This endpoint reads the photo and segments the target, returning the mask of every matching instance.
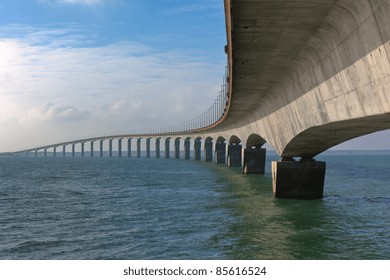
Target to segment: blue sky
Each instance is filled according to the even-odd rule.
[[[216,97],[221,86],[226,60],[224,49],[226,41],[223,0],[199,0],[193,1],[163,0],[1,0],[0,5],[0,73],[0,152],[82,137],[125,132],[133,129],[153,127],[176,123],[185,119],[189,119],[207,110]]]
[[[191,118],[207,110],[219,92],[226,63],[224,48],[226,41],[223,0],[4,0],[0,0],[0,152],[14,150],[84,137],[125,132],[133,129],[155,127],[174,123]],[[388,141],[389,131],[345,144],[337,148],[390,148]]]

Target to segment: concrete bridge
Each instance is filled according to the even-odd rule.
[[[194,159],[199,159],[203,150],[205,160],[225,163],[229,166],[242,166],[244,173],[264,173],[265,150],[261,147],[265,143],[270,144],[280,156],[282,160],[272,163],[273,191],[276,197],[287,198],[322,198],[326,163],[316,161],[315,156],[338,144],[359,136],[390,128],[390,0],[309,0],[305,1],[285,0],[270,1],[254,0],[225,0],[225,8],[227,37],[228,75],[217,100],[208,112],[192,120],[166,130],[85,139],[25,150],[19,152],[31,152],[80,143],[83,155],[83,143],[107,140],[112,143],[113,139],[137,139],[137,154],[140,155],[140,139],[146,139],[146,153],[150,157],[150,140],[155,140],[156,150],[160,152],[160,140],[165,141],[166,156],[169,157],[169,141],[175,141],[175,156],[180,157],[180,140],[184,146],[184,158],[189,159],[191,146],[194,151]]]

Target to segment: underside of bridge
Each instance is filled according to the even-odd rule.
[[[238,123],[248,119],[248,113],[254,113],[264,103],[264,99],[269,97],[274,87],[282,82],[282,79],[292,79],[289,74],[294,61],[309,39],[321,24],[332,8],[336,1],[294,1],[251,1],[231,0],[232,26],[231,25],[232,41],[233,87],[232,102],[228,117],[224,124],[229,126],[231,122]],[[273,108],[269,108],[264,114],[264,116],[272,112]]]
[[[389,128],[390,98],[388,92],[389,85],[390,27],[390,1],[381,0],[357,0],[269,1],[231,0],[224,4],[230,5],[230,25],[228,31],[231,69],[231,105],[226,119],[217,129],[222,130],[248,127],[248,134],[255,132],[267,141],[282,156],[298,156],[315,155],[339,143],[364,134]],[[311,133],[302,133],[315,127],[319,134],[327,135],[333,122],[338,130],[345,124],[344,136],[339,135],[337,140],[333,139],[313,149],[292,148],[293,144],[305,142],[295,137],[305,137]],[[350,119],[355,119],[354,131],[348,132],[351,125]]]
[[[227,13],[228,55],[229,54],[231,102],[228,115],[222,124],[215,129],[220,132],[229,131],[242,139],[247,139],[250,134],[257,134],[272,146],[283,159],[274,166],[274,185],[291,184],[285,195],[273,189],[280,196],[299,196],[307,191],[297,188],[296,184],[307,184],[310,188],[321,183],[318,177],[324,177],[325,164],[318,164],[313,157],[333,146],[362,135],[390,128],[390,63],[390,0],[318,0],[306,1],[284,0],[273,1],[253,0],[224,0]],[[289,179],[279,178],[284,171]],[[293,157],[301,157],[301,161],[295,162]],[[322,197],[322,190],[319,186],[318,191]]]

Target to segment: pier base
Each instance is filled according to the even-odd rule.
[[[113,153],[113,149],[112,144],[113,139],[110,139],[109,142],[109,157],[112,157]]]
[[[146,157],[149,158],[150,158],[151,143],[151,139],[149,138],[147,138],[146,141]]]
[[[226,162],[226,144],[223,142],[218,142],[217,144],[216,142],[215,153],[215,160],[217,164],[225,164]]]
[[[184,155],[184,159],[186,160],[190,160],[190,141],[189,139],[185,139],[184,144],[184,151],[185,149]]]
[[[131,155],[131,140],[133,139],[129,138],[127,142],[127,148],[128,156],[130,159]]]
[[[168,159],[170,158],[170,138],[167,138],[165,141],[165,158]]]
[[[201,141],[199,139],[195,139],[194,144],[194,160],[201,160]]]
[[[213,160],[212,149],[213,143],[210,141],[206,141],[205,144],[205,161],[207,162],[211,162]]]
[[[118,157],[122,157],[122,139],[118,139]]]
[[[175,139],[174,146],[175,144],[175,159],[180,159],[180,139]]]
[[[292,161],[273,161],[272,164],[273,190],[274,196],[277,198],[302,199],[319,199],[323,197],[323,192],[325,175],[326,163],[312,160],[303,160],[298,162]]]
[[[94,143],[95,142],[91,141],[90,146],[90,156],[93,157],[94,157]],[[65,148],[63,151],[63,155],[65,158]]]
[[[236,144],[237,145],[230,144],[228,147],[228,159],[227,166],[230,167],[241,167],[242,165],[242,145]]]
[[[155,143],[155,147],[157,148],[155,148],[156,152],[156,158],[160,158],[160,138],[157,138]]]
[[[137,158],[140,158],[141,156],[141,138],[137,139]]]
[[[265,172],[266,149],[257,147],[255,148],[248,147],[244,149],[244,160],[243,173],[246,174],[264,174]]]

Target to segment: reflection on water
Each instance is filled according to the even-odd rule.
[[[201,162],[178,160],[100,158],[88,159],[36,158],[22,159],[0,158],[0,200],[2,211],[0,218],[0,259],[390,259],[390,250],[390,154],[324,154],[321,159],[327,161],[327,172],[323,200],[276,200],[272,195],[270,161],[278,158],[274,155],[267,156],[266,175],[242,175],[240,168],[228,168],[223,165]]]
[[[388,184],[390,176],[389,170],[389,158],[383,158],[387,163],[378,165],[378,160],[373,160],[369,157],[367,166],[363,167],[365,161],[360,161],[360,166],[356,166],[340,168],[343,163],[344,157],[339,158],[335,156],[328,156],[328,176],[325,188],[325,197],[321,200],[293,200],[273,199],[271,192],[271,177],[269,173],[264,176],[243,176],[240,169],[229,169],[219,166],[214,167],[221,178],[226,178],[228,183],[225,188],[224,207],[230,210],[233,215],[239,218],[236,222],[229,225],[226,237],[234,240],[231,246],[224,249],[229,259],[388,259],[390,255],[390,235],[388,229],[390,225],[390,195]],[[347,182],[339,181],[339,176],[351,176]],[[361,176],[352,176],[357,172]],[[363,168],[365,173],[360,173]]]

